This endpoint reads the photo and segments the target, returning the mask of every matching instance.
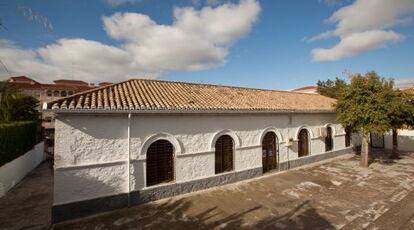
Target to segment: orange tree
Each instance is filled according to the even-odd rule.
[[[380,77],[374,72],[369,72],[364,75],[358,74],[354,75],[349,85],[344,86],[339,95],[335,106],[337,114],[337,118],[340,123],[351,131],[360,133],[362,135],[361,166],[368,167],[370,151],[369,142],[370,133],[381,135],[387,132],[393,128],[389,116],[391,103],[394,101],[395,93],[392,80],[385,80],[384,78]]]

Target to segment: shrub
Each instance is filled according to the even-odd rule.
[[[15,159],[28,151],[33,148],[36,143],[37,126],[37,122],[33,121],[18,121],[20,122],[15,122],[0,124],[0,166]]]

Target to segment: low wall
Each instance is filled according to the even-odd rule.
[[[398,149],[401,151],[414,151],[414,130],[399,130],[398,133]],[[392,149],[392,135],[385,135],[384,137],[384,141],[385,149]]]
[[[40,142],[32,149],[23,155],[4,165],[0,167],[0,197],[4,196],[7,192],[19,182],[31,171],[35,168],[45,159],[44,152],[44,142]]]

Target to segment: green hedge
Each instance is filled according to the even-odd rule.
[[[37,130],[37,126],[38,126],[36,121],[18,121],[20,122],[15,122],[0,124],[0,166],[15,159],[28,151],[33,148],[36,143]]]

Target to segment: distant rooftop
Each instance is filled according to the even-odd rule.
[[[34,84],[40,84],[40,83],[26,76],[14,76],[16,77],[11,77],[9,80],[9,82],[17,83]]]
[[[304,87],[303,87],[291,90],[293,92],[299,92],[304,93],[317,94],[317,87],[315,86],[306,86]]]
[[[403,92],[411,94],[414,94],[414,86],[410,87],[407,88],[401,90],[403,91]]]
[[[87,90],[95,88],[96,87],[92,84],[88,84],[87,82],[80,80],[75,80],[61,79],[53,81],[53,84],[46,84],[40,83],[27,76],[14,76],[16,77],[12,77],[7,81],[14,84],[14,86],[18,89],[37,90],[41,89],[52,90]],[[107,85],[112,83],[104,82],[99,84]]]

